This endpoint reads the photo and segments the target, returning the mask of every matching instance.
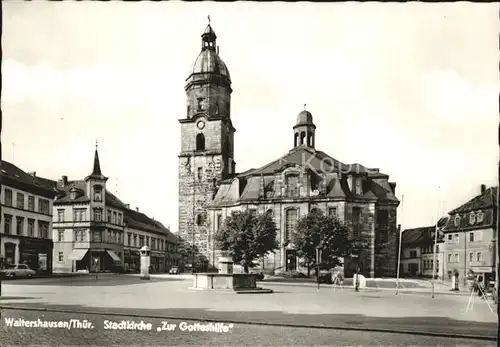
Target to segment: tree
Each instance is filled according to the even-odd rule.
[[[248,273],[249,267],[253,267],[253,261],[276,249],[278,246],[276,239],[277,231],[276,226],[271,216],[267,214],[254,214],[249,211],[234,211],[226,219],[221,229],[213,235],[219,249],[227,252],[228,250],[234,261],[243,265],[245,273]]]
[[[318,210],[313,210],[298,221],[297,229],[293,234],[293,242],[297,249],[297,254],[301,259],[301,265],[307,267],[309,277],[311,268],[317,266],[316,257],[316,247],[321,243],[322,247],[321,254],[321,265],[328,268],[332,268],[342,264],[339,258],[349,255],[348,228],[334,217],[324,215],[322,211]]]

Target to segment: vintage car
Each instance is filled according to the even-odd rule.
[[[32,277],[36,275],[36,271],[32,270],[28,266],[23,264],[18,264],[20,265],[6,265],[5,269],[0,270],[0,276],[10,278],[10,279],[26,277]]]
[[[170,274],[179,274],[179,268],[176,266],[174,266],[170,268],[169,273]]]

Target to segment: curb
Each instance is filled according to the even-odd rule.
[[[282,282],[262,281],[261,283],[272,286],[292,286],[313,287],[317,287],[317,284],[313,283],[298,283]],[[431,293],[432,289],[430,288],[419,288],[423,290],[415,290],[415,288],[405,289],[400,288],[398,293],[413,294],[424,294]],[[466,292],[462,291],[458,292],[448,291],[435,291],[433,292],[437,295],[446,295],[465,296],[469,296],[471,292]],[[391,288],[369,287],[362,288],[358,288],[362,291],[391,291],[396,292],[397,288]],[[354,287],[350,285],[344,285],[344,290],[350,290],[354,291]],[[321,286],[323,288],[333,288],[332,285],[322,283]]]
[[[458,334],[450,333],[452,334],[441,333],[392,329],[372,328],[361,328],[345,326],[302,324],[280,323],[261,322],[255,321],[229,320],[224,319],[224,323],[229,323],[245,325],[270,326],[283,327],[333,330],[356,331],[374,332],[404,334],[437,337],[441,337],[463,339],[469,339],[491,341],[496,341],[496,337],[491,336]],[[103,312],[88,310],[74,310],[62,309],[40,308],[17,306],[8,306],[0,305],[0,309],[11,310],[38,311],[46,312],[82,314],[97,315],[121,316],[139,318],[163,319],[178,320],[188,320],[204,322],[211,322],[215,323],[220,322],[220,320],[212,318],[171,316],[146,314],[142,315],[134,313],[124,313]]]

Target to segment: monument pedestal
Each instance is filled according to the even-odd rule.
[[[189,289],[200,290],[208,290],[226,292],[240,294],[244,293],[251,294],[272,293],[273,290],[257,287],[256,282],[257,275],[253,274],[233,274],[233,260],[229,257],[219,257],[219,273],[198,273],[194,274],[194,281],[193,286]]]

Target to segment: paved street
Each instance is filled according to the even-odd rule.
[[[177,324],[175,331],[165,331],[157,332],[156,328],[163,325],[161,319],[149,319],[123,316],[117,317],[110,317],[106,315],[95,315],[12,310],[1,309],[2,322],[0,324],[0,340],[4,346],[48,345],[52,346],[73,345],[90,345],[101,346],[118,345],[141,346],[152,345],[156,346],[189,345],[262,346],[303,346],[320,345],[351,346],[355,345],[368,346],[455,346],[459,345],[474,346],[496,346],[496,342],[478,340],[445,338],[400,334],[365,332],[361,333],[354,331],[334,330],[246,325],[235,324],[229,333],[181,331],[179,325],[182,321],[169,319],[168,324]],[[69,320],[75,318],[89,321],[94,325],[94,329],[54,329],[7,327],[5,323],[5,318],[23,318],[27,320],[35,320],[39,319],[55,321]],[[104,320],[120,321],[125,320],[149,323],[154,327],[152,331],[121,331],[104,329]],[[196,321],[187,321],[189,325]]]
[[[248,295],[239,295],[223,293],[190,291],[189,276],[160,276],[149,281],[141,281],[138,276],[118,275],[105,275],[96,280],[92,277],[63,278],[3,281],[0,305],[4,307],[15,305],[30,308],[44,308],[93,313],[136,315],[140,317],[161,317],[185,319],[201,319],[231,321],[238,325],[246,323],[259,323],[294,326],[300,330],[302,326],[388,331],[474,336],[493,339],[497,332],[496,314],[491,313],[483,300],[476,299],[472,312],[465,313],[468,297],[448,295],[436,296],[433,300],[430,296],[407,294],[396,295],[392,292],[384,291],[355,292],[351,289],[337,290],[324,286],[319,290],[311,286],[285,286],[262,283],[264,287],[274,289],[274,294]]]

